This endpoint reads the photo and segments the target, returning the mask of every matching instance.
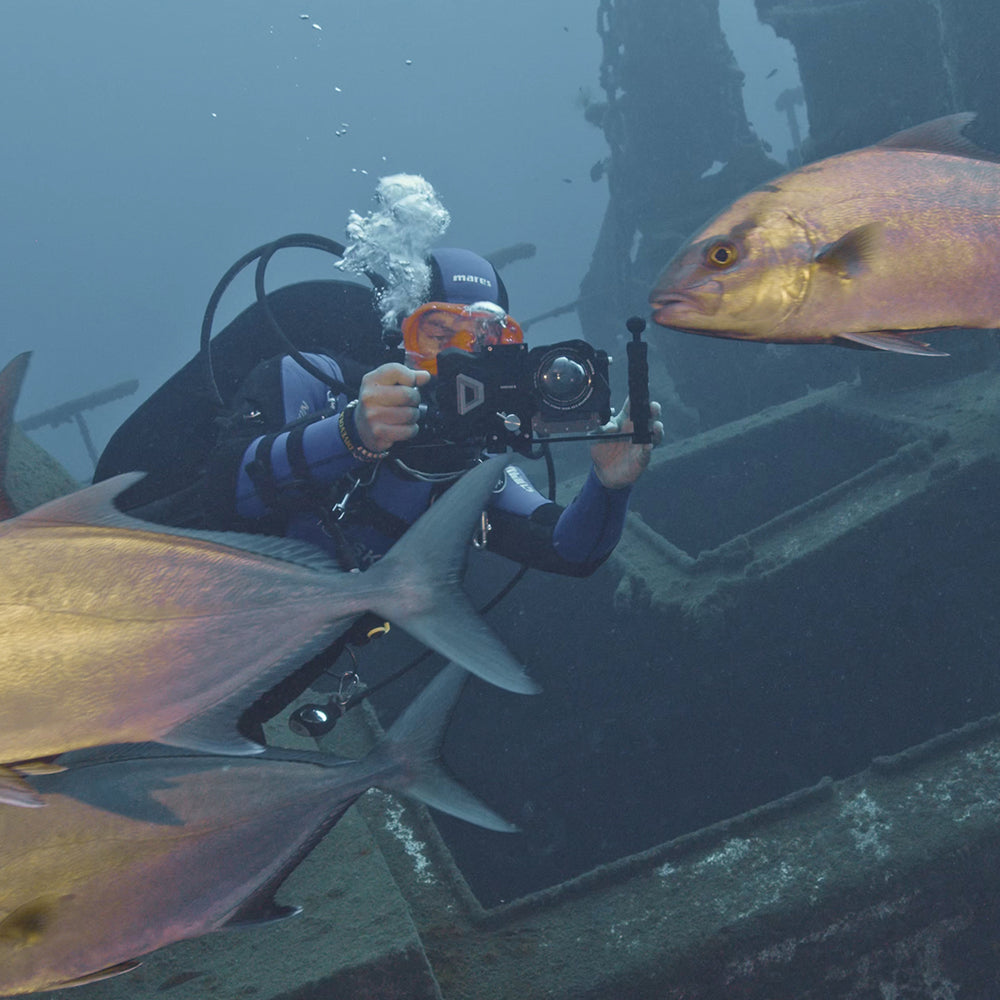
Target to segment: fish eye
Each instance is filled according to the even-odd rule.
[[[708,266],[718,269],[727,269],[737,261],[738,253],[735,244],[727,240],[717,240],[708,246],[704,252],[704,260]]]

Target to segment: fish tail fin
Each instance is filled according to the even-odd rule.
[[[500,455],[469,471],[423,514],[383,558],[365,573],[378,593],[373,609],[437,652],[490,683],[517,693],[536,693],[539,688],[476,611],[461,586],[473,535],[502,471],[505,461]]]
[[[440,750],[447,724],[469,675],[455,664],[448,664],[403,712],[365,761],[368,765],[391,777],[379,777],[377,783],[381,788],[416,799],[429,806],[484,828],[500,832],[514,832],[518,829],[483,803],[448,774],[440,759]]]
[[[25,352],[12,359],[0,373],[0,521],[15,516],[17,512],[12,499],[6,489],[6,477],[9,454],[10,436],[13,425],[13,415],[30,357],[30,352]]]

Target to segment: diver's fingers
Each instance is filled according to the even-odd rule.
[[[430,379],[430,372],[412,370],[399,363],[388,363],[369,372],[363,377],[359,391],[355,421],[365,446],[378,451],[388,450],[395,443],[412,438],[418,431],[421,399],[419,388]]]
[[[652,421],[658,420],[662,414],[662,409],[660,404],[656,401],[651,401],[649,405],[649,419]],[[630,420],[630,400],[627,396],[618,414],[621,419],[626,420]]]
[[[613,415],[610,421],[601,428],[601,432],[612,433],[631,433],[634,429],[630,414],[630,401],[627,397],[618,413]],[[660,418],[662,414],[662,406],[657,402],[651,400],[649,414],[651,440],[650,444],[654,447],[663,442],[664,432],[664,426]]]
[[[364,405],[370,405],[374,402],[382,402],[386,405],[419,405],[419,386],[426,384],[430,377],[430,373],[412,370],[401,364],[391,363],[381,366],[365,374],[361,381],[358,399]]]
[[[359,393],[359,402],[369,408],[380,407],[387,408],[410,407],[416,408],[421,404],[421,398],[419,389],[412,386],[397,384],[381,384],[375,383],[368,386],[363,386]]]
[[[631,420],[631,409],[630,398],[626,397],[618,413],[612,417],[612,423],[616,423],[619,428],[625,430],[624,424],[630,424],[628,429],[632,429]],[[655,401],[651,401],[649,411],[649,419],[651,423],[656,421],[662,416],[662,409],[659,403]]]
[[[618,412],[612,415],[611,419],[604,429],[611,433],[630,433],[633,429],[630,417],[630,400],[627,396]]]
[[[376,409],[372,412],[367,412],[360,405],[355,412],[355,425],[362,442],[366,448],[378,452],[387,451],[393,444],[410,439],[418,432],[419,411],[412,407],[397,407]]]
[[[411,369],[404,365],[396,362],[390,362],[382,365],[365,374],[361,382],[362,388],[373,385],[388,385],[419,386],[427,383],[431,373],[420,370]]]
[[[418,405],[408,405],[386,406],[379,405],[368,408],[365,415],[369,423],[374,426],[381,425],[392,426],[417,424],[420,412]]]
[[[361,382],[355,414],[355,425],[365,447],[374,451],[386,451],[395,443],[410,439],[417,433],[421,399],[418,386],[427,382],[431,374],[421,371],[415,371],[397,363],[389,363],[366,373]]]

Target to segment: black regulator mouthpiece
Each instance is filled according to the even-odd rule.
[[[651,443],[649,377],[647,351],[648,346],[640,337],[646,327],[646,321],[637,315],[626,320],[626,327],[632,337],[626,346],[628,362],[628,380],[631,418],[633,425],[632,441],[641,444]]]

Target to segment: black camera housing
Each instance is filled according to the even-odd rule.
[[[608,354],[580,339],[529,349],[525,344],[489,346],[477,354],[451,348],[438,354],[438,376],[427,389],[428,409],[423,429],[437,439],[455,443],[475,443],[496,454],[511,449],[527,454],[536,439],[555,440],[587,434],[607,423],[611,416]]]

